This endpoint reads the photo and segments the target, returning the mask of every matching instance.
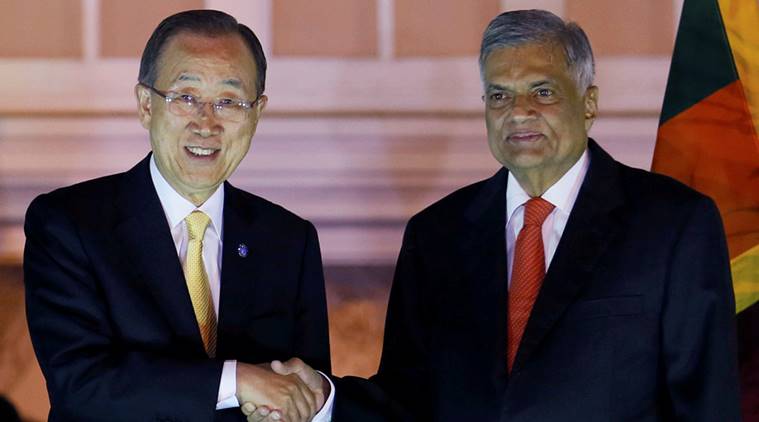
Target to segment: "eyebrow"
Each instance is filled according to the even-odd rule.
[[[242,83],[240,80],[236,79],[226,79],[222,81],[222,84],[231,86],[235,88],[241,89],[242,87]]]
[[[241,89],[242,87],[242,82],[234,77],[229,79],[222,80],[222,84],[225,85],[232,86],[230,87]],[[191,82],[200,82],[200,78],[195,75],[183,73],[177,79],[178,82],[190,81]]]
[[[501,90],[508,90],[510,89],[504,86],[492,83],[488,83],[487,88],[486,86],[486,91]]]
[[[194,75],[187,74],[183,73],[177,78],[177,81],[188,81],[199,82],[200,78]]]
[[[545,85],[553,85],[554,83],[554,81],[549,79],[545,79],[543,80],[542,80],[530,83],[529,87],[532,88],[534,88]]]
[[[529,88],[532,89],[542,86],[547,85],[553,85],[554,81],[550,79],[544,79],[529,83]],[[489,83],[486,88],[487,93],[488,92],[496,90],[507,91],[512,89],[505,86],[493,83]]]

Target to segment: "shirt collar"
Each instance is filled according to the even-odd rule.
[[[151,178],[168,221],[171,229],[175,227],[183,221],[189,214],[195,210],[199,210],[207,214],[211,219],[210,227],[218,234],[222,233],[222,229],[224,196],[224,188],[218,188],[204,203],[197,207],[174,190],[160,172],[156,165],[154,155],[151,154],[150,163],[150,170]]]
[[[568,215],[573,207],[589,166],[590,159],[588,150],[586,149],[576,163],[555,183],[542,195],[542,198],[554,205],[559,211]],[[507,208],[507,224],[516,210],[527,201],[530,197],[518,182],[511,172],[508,173],[506,206]]]

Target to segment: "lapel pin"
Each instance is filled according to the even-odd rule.
[[[246,244],[242,243],[238,245],[237,250],[239,256],[243,258],[247,257],[249,250]]]

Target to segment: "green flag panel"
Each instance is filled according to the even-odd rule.
[[[660,119],[661,124],[723,87],[739,78],[735,67],[719,9],[717,0],[701,0],[699,1],[686,1],[683,8],[668,79],[664,102]]]

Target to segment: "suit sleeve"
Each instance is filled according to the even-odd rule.
[[[683,225],[672,256],[662,318],[662,349],[666,381],[673,412],[672,419],[686,421],[740,421],[735,323],[735,308],[726,243],[721,221],[715,205],[711,200],[702,199],[683,220]]]
[[[26,242],[24,256],[27,320],[36,355],[46,379],[51,405],[50,420],[104,421],[167,420],[213,421],[222,361],[186,359],[166,356],[157,351],[128,349],[120,345],[110,323],[106,301],[92,272],[90,263],[76,228],[71,219],[53,206],[50,196],[40,196],[30,205],[25,222]]]
[[[398,262],[391,292],[385,329],[383,351],[378,374],[368,380],[357,377],[349,376],[334,379],[336,390],[333,418],[333,422],[363,421],[368,422],[394,422],[424,420],[429,418],[412,418],[410,414],[411,406],[407,410],[403,404],[408,403],[415,409],[429,409],[425,396],[424,381],[416,375],[426,374],[423,341],[417,341],[421,329],[420,314],[415,306],[422,304],[417,300],[416,269],[411,229],[407,228]]]
[[[323,271],[319,243],[317,233],[314,227],[310,222],[306,222],[306,239],[302,259],[299,295],[297,301],[297,307],[296,328],[294,337],[295,345],[295,355],[314,368],[326,373],[331,373],[328,324]]]

